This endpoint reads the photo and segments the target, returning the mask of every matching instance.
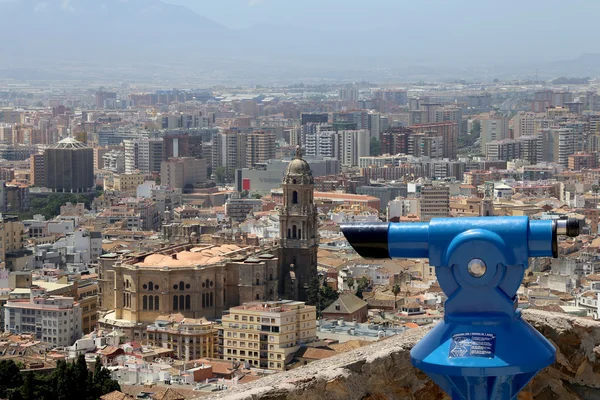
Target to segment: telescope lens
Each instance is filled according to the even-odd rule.
[[[472,259],[468,264],[468,271],[470,275],[476,278],[478,278],[482,277],[485,273],[487,269],[486,265],[484,261],[480,259]]]

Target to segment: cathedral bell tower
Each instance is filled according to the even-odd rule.
[[[311,279],[317,276],[318,226],[318,217],[317,210],[314,204],[314,180],[308,163],[303,159],[299,145],[296,149],[296,155],[287,168],[283,180],[283,203],[279,211],[280,233],[280,282],[279,292],[282,299],[307,301],[306,289]]]

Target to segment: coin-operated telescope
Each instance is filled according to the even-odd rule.
[[[439,218],[427,223],[367,223],[343,224],[341,228],[348,241],[363,258],[428,258],[430,266],[435,266],[437,279],[446,296],[444,319],[431,330],[411,351],[412,364],[423,371],[455,400],[514,399],[527,383],[542,369],[555,361],[555,347],[522,318],[518,305],[517,290],[521,284],[530,257],[558,257],[558,235],[574,237],[580,234],[580,224],[577,219],[559,220],[531,220],[527,217],[480,217],[476,218]]]

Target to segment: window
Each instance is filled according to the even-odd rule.
[[[293,191],[292,198],[292,204],[298,204],[298,193],[297,191]]]
[[[256,300],[260,300],[260,294],[258,293],[256,293]]]
[[[292,230],[288,229],[287,234],[287,238],[290,239],[291,239],[291,231]]]
[[[154,304],[155,310],[159,310],[160,306],[159,308],[159,297],[157,294],[155,297]]]
[[[191,297],[190,295],[186,295],[185,302],[186,310],[190,310],[191,308]]]
[[[297,229],[296,225],[293,225],[292,230],[292,237],[295,239],[297,236]]]
[[[179,284],[179,290],[182,291],[184,290],[184,283],[182,280]]]
[[[149,296],[149,309],[152,310],[154,309],[154,305],[153,302],[154,304],[153,300],[155,298],[153,296]]]
[[[177,311],[178,309],[178,296],[174,295],[176,296],[173,296],[173,310]]]
[[[180,310],[184,310],[185,309],[184,304],[184,295],[180,295],[179,298],[179,308]]]
[[[148,284],[148,288],[151,292],[154,288],[153,286],[154,286],[152,281],[151,280]]]
[[[147,296],[144,295],[143,298],[143,310],[147,310]]]

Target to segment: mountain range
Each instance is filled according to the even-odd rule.
[[[231,29],[180,6],[164,3],[156,0],[0,0],[0,37],[4,38],[0,52],[0,78],[32,79],[38,71],[40,79],[84,78],[88,76],[97,79],[127,79],[177,76],[181,79],[187,76],[209,77],[213,80],[243,79],[268,80],[323,78],[328,79],[387,79],[404,76],[408,79],[439,78],[473,78],[490,74],[490,67],[496,60],[473,62],[473,49],[457,46],[439,46],[431,51],[423,51],[436,40],[415,34],[400,24],[392,29],[382,29],[373,31],[323,32],[307,23],[307,28],[262,25],[240,30]],[[568,70],[580,62],[553,63],[547,70],[560,75],[569,75]],[[518,69],[511,67],[492,67],[494,77],[518,75]],[[581,68],[588,77],[600,72],[595,62],[588,62],[584,59],[589,68]],[[529,74],[539,66],[530,65],[524,69]]]

